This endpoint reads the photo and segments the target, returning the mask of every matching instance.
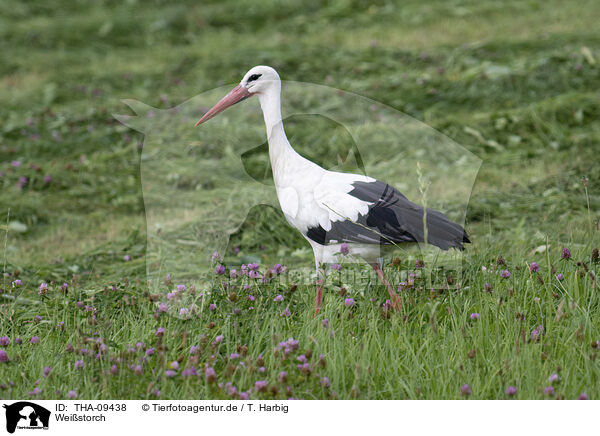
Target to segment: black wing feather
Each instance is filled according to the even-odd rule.
[[[424,208],[410,201],[401,193],[389,185],[379,181],[373,182],[356,182],[352,183],[353,189],[348,194],[367,202],[372,203],[366,215],[360,215],[356,223],[348,220],[333,222],[330,230],[326,231],[320,226],[308,228],[307,237],[320,244],[325,245],[332,243],[358,243],[388,245],[409,242],[425,242],[423,220]],[[470,241],[463,227],[451,221],[441,212],[428,208],[426,218],[428,234],[428,243],[436,246],[444,250],[451,248],[464,249],[463,243],[469,243]]]

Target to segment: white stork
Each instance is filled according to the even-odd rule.
[[[361,257],[374,268],[379,278],[387,288],[394,308],[399,309],[399,299],[394,289],[385,276],[378,261],[381,247],[387,245],[424,242],[425,235],[423,223],[424,208],[410,201],[399,191],[387,184],[367,176],[328,171],[298,154],[289,143],[283,127],[280,102],[281,86],[279,75],[273,68],[266,66],[256,66],[248,71],[239,84],[213,107],[197,122],[196,126],[212,118],[229,107],[251,96],[258,96],[266,126],[271,166],[278,199],[282,210],[288,222],[304,236],[313,248],[318,276],[316,302],[316,313],[320,311],[325,274],[324,265],[334,263],[343,243],[348,245],[352,254]],[[452,248],[463,250],[463,243],[470,242],[464,228],[450,220],[438,211],[427,209],[426,215],[428,243],[445,250]]]

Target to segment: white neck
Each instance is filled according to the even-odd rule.
[[[269,153],[274,179],[276,186],[280,186],[291,167],[292,161],[305,160],[294,151],[287,138],[283,126],[281,112],[281,86],[279,82],[273,82],[271,86],[258,95],[264,118],[269,146]]]
[[[280,125],[282,121],[281,110],[281,102],[280,97],[281,91],[281,87],[280,83],[272,82],[269,87],[258,95],[259,101],[262,109],[267,131],[267,135],[269,140],[276,126]]]

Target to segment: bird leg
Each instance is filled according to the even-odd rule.
[[[317,257],[316,259],[316,275],[317,273],[316,288],[317,292],[315,300],[315,315],[318,315],[320,311],[322,302],[322,296],[324,284],[327,276],[325,269],[323,265]]]
[[[387,287],[391,302],[392,302],[392,306],[397,312],[401,306],[401,301],[399,297],[390,283],[386,278],[383,271],[377,262],[372,265],[380,281]]]
[[[319,279],[316,283],[317,294],[315,300],[316,307],[315,314],[319,314],[321,306],[322,301],[323,281],[324,280]]]

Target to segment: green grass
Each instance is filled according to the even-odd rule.
[[[0,336],[9,336],[8,363],[0,363],[0,398],[23,398],[38,385],[42,398],[65,398],[69,389],[86,399],[147,398],[159,388],[162,398],[231,398],[227,388],[204,379],[205,364],[215,368],[218,381],[260,398],[461,399],[460,387],[467,383],[476,399],[506,398],[505,388],[515,385],[519,399],[542,399],[550,374],[559,373],[554,397],[572,399],[584,392],[592,399],[600,398],[596,341],[600,339],[598,268],[591,251],[599,246],[600,174],[597,170],[600,150],[600,33],[596,30],[597,2],[486,1],[360,2],[230,1],[170,4],[166,2],[21,2],[9,0],[0,19],[0,166],[1,246],[4,277],[0,285]],[[117,122],[111,114],[129,113],[120,99],[135,99],[165,110],[206,90],[236,82],[254,64],[273,65],[285,80],[323,84],[366,96],[423,121],[483,159],[469,202],[466,225],[472,240],[463,258],[463,280],[459,289],[430,291],[422,280],[402,292],[404,306],[399,314],[382,309],[387,293],[363,267],[345,265],[343,271],[362,273],[363,280],[352,282],[334,273],[327,284],[322,314],[313,314],[314,286],[294,275],[311,263],[311,253],[302,238],[290,231],[279,210],[254,207],[223,254],[228,269],[256,258],[263,273],[275,263],[290,264],[290,274],[265,284],[237,279],[235,295],[221,287],[221,278],[195,269],[195,260],[183,251],[169,256],[158,279],[146,275],[146,260],[151,271],[155,252],[147,247],[141,143],[149,139]],[[346,131],[329,123],[298,116],[287,123],[291,142],[312,158],[327,165],[351,143]],[[236,106],[257,146],[242,157],[246,172],[270,185],[260,116],[248,114],[257,102]],[[217,196],[209,181],[189,167],[182,168],[170,189],[182,198]],[[216,162],[215,167],[231,162],[230,150],[218,148],[219,140],[194,148],[198,162]],[[170,303],[170,313],[154,316],[158,305],[177,284],[187,284],[186,293]],[[412,270],[415,253],[401,255],[402,265],[385,267],[398,283],[400,270]],[[171,131],[173,142],[190,140],[186,119]],[[76,350],[106,348],[99,359],[65,351],[69,342]],[[300,347],[285,358],[277,344],[293,337]],[[128,352],[139,341],[156,352],[141,363],[142,351]],[[310,375],[297,369],[299,354],[310,355]],[[324,132],[335,132],[333,141],[312,148]],[[180,362],[174,378],[164,376],[172,361]],[[255,392],[255,382],[268,380],[268,392]],[[97,309],[96,318],[76,305],[78,301]],[[532,341],[531,331],[543,324],[546,333]],[[201,375],[184,377],[180,373],[194,365]],[[50,283],[48,295],[37,295],[41,281]],[[181,307],[193,308],[190,319],[178,316]],[[561,260],[561,247],[569,247],[574,257]],[[442,189],[429,192],[431,202],[440,201]],[[245,366],[231,362],[230,353],[239,353]],[[162,284],[165,272],[172,272],[172,284]],[[351,309],[343,305],[349,295],[357,302]],[[27,186],[17,188],[19,177],[28,177]],[[540,264],[539,272],[529,272],[531,261]],[[162,339],[154,335],[158,326],[166,329]],[[287,382],[278,381],[280,371],[288,372]],[[499,276],[504,268],[513,274],[506,280]],[[10,284],[18,277],[24,284],[16,289]],[[42,375],[45,365],[53,368],[48,378]],[[141,364],[142,376],[128,367]],[[39,345],[28,344],[32,336],[39,336]],[[73,280],[66,294],[59,286]],[[379,167],[387,177],[393,167]],[[153,146],[170,137],[152,139]],[[80,358],[85,369],[73,367]],[[224,342],[212,345],[219,334]],[[291,316],[280,316],[287,306]],[[114,363],[119,374],[109,374]]]

